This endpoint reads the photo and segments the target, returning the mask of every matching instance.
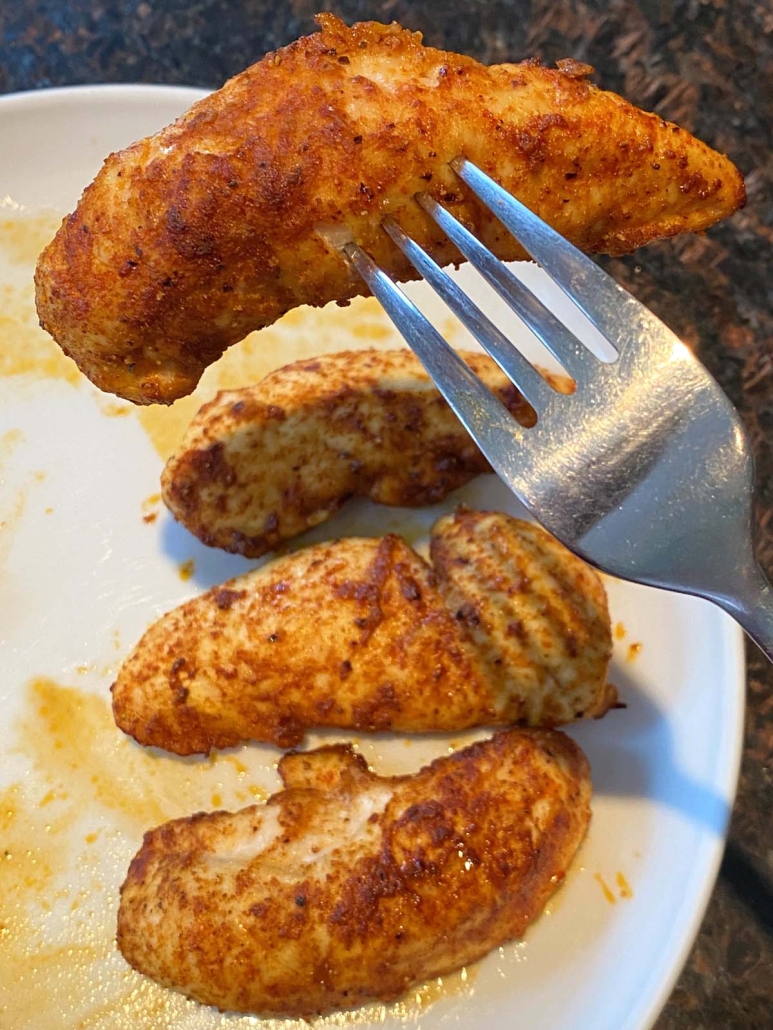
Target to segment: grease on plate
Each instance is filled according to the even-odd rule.
[[[191,579],[195,572],[195,562],[192,558],[181,562],[178,566],[178,574],[180,579],[184,581]]]
[[[600,872],[594,873],[594,878],[599,885],[606,901],[613,905],[617,903],[618,897],[625,900],[628,900],[633,897],[633,891],[627,879],[621,871],[617,871],[615,875],[615,882],[618,894],[616,896],[613,890],[608,884]]]
[[[253,801],[259,791],[246,763],[231,753],[214,761],[178,762],[138,748],[116,731],[106,699],[44,678],[27,684],[23,711],[13,729],[13,751],[23,754],[30,764],[26,777],[0,791],[0,962],[5,973],[0,980],[0,1025],[33,1030],[59,1030],[63,1027],[115,1029],[167,1025],[199,1007],[130,971],[113,946],[118,889],[144,830],[162,820],[195,811],[216,787],[233,807]],[[199,1026],[214,1025],[205,1009]]]
[[[622,872],[618,871],[616,874],[616,882],[620,896],[625,899],[630,899],[633,895],[633,890]]]
[[[299,1022],[220,1014],[161,987],[131,970],[116,950],[114,940],[119,887],[145,830],[166,820],[211,807],[237,808],[266,798],[267,792],[256,780],[266,778],[270,768],[252,748],[206,758],[180,759],[137,746],[115,728],[107,698],[42,677],[26,685],[23,709],[13,728],[12,751],[25,757],[30,765],[26,777],[0,791],[0,928],[0,1025],[22,1030],[135,1030],[139,1027],[233,1028],[259,1025],[267,1030],[307,1026]],[[375,1005],[317,1020],[318,1027],[382,1023],[387,1016],[415,1020],[426,1007],[443,996],[474,993],[475,969],[465,969],[420,987],[390,1006]]]
[[[643,648],[643,644],[640,642],[634,642],[629,645],[626,654],[626,660],[629,662],[633,662],[640,654]]]
[[[599,885],[606,901],[613,905],[616,904],[617,900],[613,892],[607,884],[600,872],[596,872],[593,877]]]
[[[22,519],[26,506],[28,489],[25,485],[12,491],[5,488],[0,495],[0,567],[4,564],[10,547],[13,530],[18,526]],[[20,429],[11,429],[0,435],[0,484],[3,484],[3,467],[15,451],[24,441],[24,436]],[[28,479],[40,482],[33,473]]]
[[[142,519],[147,525],[156,522],[159,513],[158,508],[161,502],[162,498],[160,493],[153,493],[142,501]]]
[[[74,362],[66,357],[49,335],[40,328],[34,302],[34,287],[32,277],[38,253],[53,236],[61,221],[61,216],[50,211],[36,213],[16,212],[5,214],[0,220],[0,376],[32,374],[38,377],[63,379],[75,385],[82,377]]]
[[[125,417],[131,415],[134,409],[131,405],[123,402],[104,402],[101,406],[102,413],[111,418]]]

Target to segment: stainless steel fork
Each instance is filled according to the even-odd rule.
[[[538,412],[534,428],[521,427],[406,296],[356,243],[344,243],[341,249],[376,296],[501,479],[549,532],[590,563],[617,577],[708,598],[730,613],[773,661],[773,589],[754,558],[751,536],[753,462],[749,444],[737,413],[720,387],[671,330],[600,268],[469,161],[461,157],[451,163],[454,170],[617,350],[615,362],[601,362],[497,259],[442,206],[424,193],[415,199],[531,329],[577,383],[573,395],[559,394],[436,263],[388,217],[382,225],[413,265],[456,314]]]

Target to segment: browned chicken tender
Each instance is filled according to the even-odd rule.
[[[503,514],[462,512],[439,520],[432,530],[433,569],[398,537],[391,535],[380,540],[353,538],[312,546],[241,576],[174,609],[152,625],[123,665],[113,688],[113,713],[118,726],[142,743],[186,755],[231,746],[248,738],[287,747],[298,744],[307,729],[323,727],[411,732],[454,731],[480,725],[553,726],[604,714],[617,698],[606,679],[611,650],[611,630],[605,590],[597,574],[541,529]]]
[[[257,385],[220,393],[197,413],[176,453],[169,459],[162,475],[163,498],[175,518],[206,544],[257,558],[286,540],[331,518],[351,496],[363,496],[382,504],[417,507],[434,503],[491,468],[431,381],[416,357],[408,350],[339,352],[297,362],[270,373]],[[534,425],[536,415],[490,356],[466,351],[461,355],[523,425]],[[572,381],[559,377],[549,377],[558,390],[569,391]]]
[[[469,964],[508,940],[521,937],[563,878],[589,825],[591,787],[587,762],[579,748],[560,732],[512,730],[438,760],[416,774],[385,778],[369,773],[363,759],[345,745],[286,755],[278,767],[286,788],[260,806],[177,819],[147,833],[122,888],[118,922],[118,946],[132,967],[202,1003],[265,1016],[310,1016],[375,1000],[391,1001],[414,985]]]
[[[443,203],[504,260],[524,255],[500,223],[479,203],[448,165],[457,155],[467,156],[582,249],[620,254],[660,237],[706,228],[744,203],[744,183],[734,164],[684,131],[587,82],[588,67],[568,59],[553,71],[530,62],[486,67],[470,58],[423,46],[420,34],[371,21],[348,27],[329,13],[318,17],[322,30],[268,56],[195,105],[173,125],[111,156],[40,259],[36,275],[37,305],[42,324],[97,386],[138,403],[169,403],[192,390],[206,367],[250,331],[270,324],[294,307],[345,300],[368,291],[338,251],[335,240],[353,237],[399,281],[416,275],[379,224],[389,213],[443,265],[461,257],[412,198],[421,190]]]

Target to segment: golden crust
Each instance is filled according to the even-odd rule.
[[[570,61],[553,71],[529,62],[486,67],[469,58],[422,46],[420,34],[371,22],[348,27],[331,15],[322,15],[320,31],[260,60],[161,132],[111,156],[40,259],[36,275],[38,311],[43,325],[96,385],[139,403],[170,402],[192,390],[205,367],[251,330],[267,325],[298,304],[320,305],[367,291],[320,229],[344,227],[398,280],[414,274],[379,224],[390,213],[444,265],[460,257],[411,198],[422,189],[444,203],[504,260],[523,256],[511,237],[472,197],[447,163],[464,153],[585,251],[625,252],[659,237],[704,229],[744,203],[743,180],[731,162],[684,131],[588,83],[586,67]]]
[[[365,350],[323,355],[276,369],[257,385],[220,393],[197,413],[176,453],[168,461],[161,479],[164,500],[173,515],[205,544],[256,558],[300,533],[331,518],[349,497],[362,496],[383,504],[413,507],[434,504],[490,467],[410,350]],[[462,356],[523,425],[533,425],[537,416],[489,356],[465,351]],[[558,390],[568,391],[572,385],[568,379],[549,377]]]
[[[589,825],[591,788],[587,763],[579,748],[561,733],[512,730],[438,760],[415,775],[382,778],[368,772],[363,760],[345,745],[285,756],[279,766],[286,788],[261,805],[233,813],[217,812],[174,821],[148,832],[122,886],[117,945],[132,967],[206,1005],[269,1016],[309,1016],[374,1000],[390,1001],[412,986],[470,963],[505,941],[522,936],[563,877]]]
[[[598,575],[541,529],[503,514],[462,511],[438,521],[432,530],[433,569],[395,535],[380,540],[345,539],[309,547],[214,588],[163,616],[144,636],[122,667],[112,689],[114,715],[118,726],[141,742],[185,755],[231,746],[245,739],[269,741],[286,748],[300,742],[307,728],[324,727],[411,732],[454,731],[480,725],[552,726],[604,714],[617,697],[605,681],[611,652],[611,631],[605,592]]]

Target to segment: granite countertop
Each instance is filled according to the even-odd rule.
[[[59,0],[15,0],[0,4],[0,92],[82,83],[145,81],[216,86],[264,53],[313,29],[312,15],[322,6],[350,20],[372,17],[421,29],[430,44],[468,53],[489,63],[539,54],[546,63],[569,55],[595,66],[599,83],[685,127],[735,160],[747,178],[748,207],[707,234],[650,246],[630,258],[606,262],[614,275],[656,311],[696,350],[739,408],[754,445],[758,475],[756,522],[760,558],[773,574],[773,276],[773,9],[762,0],[493,0],[291,0]],[[743,767],[728,846],[715,891],[698,940],[658,1026],[658,1030],[765,1030],[773,1026],[773,718],[773,668],[750,646],[748,650],[748,709]]]

